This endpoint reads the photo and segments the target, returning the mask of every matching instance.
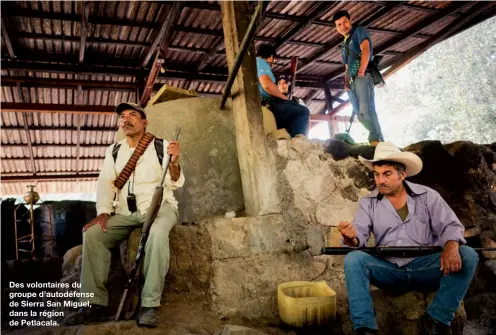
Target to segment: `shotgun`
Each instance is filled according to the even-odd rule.
[[[157,216],[163,199],[164,183],[168,169],[171,157],[171,155],[169,155],[166,160],[165,169],[160,183],[155,189],[142,231],[135,261],[131,270],[115,317],[115,321],[119,321],[119,320],[124,310],[124,319],[129,320],[135,316],[140,307],[140,303],[142,286],[141,276],[145,251],[145,247],[151,226]],[[177,126],[174,140],[177,142],[181,128]]]
[[[321,249],[321,254],[330,255],[345,255],[350,252],[355,251],[361,251],[377,256],[388,257],[411,258],[423,256],[435,253],[442,252],[443,248],[439,246],[404,246],[400,247],[392,246],[380,246],[376,247],[353,248],[347,247],[325,247]],[[496,248],[472,248],[478,253],[486,251],[496,251]]]

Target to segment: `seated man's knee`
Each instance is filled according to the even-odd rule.
[[[362,251],[353,251],[345,255],[344,262],[344,267],[346,271],[347,267],[349,269],[357,266],[361,266],[362,265],[364,260],[369,256],[368,254]]]
[[[95,241],[100,239],[100,238],[104,233],[102,230],[101,225],[100,227],[99,223],[88,228],[83,234],[83,239],[86,241]]]
[[[462,260],[462,264],[463,268],[466,268],[471,269],[476,267],[478,262],[479,257],[477,253],[473,248],[463,245],[459,247],[459,252]]]

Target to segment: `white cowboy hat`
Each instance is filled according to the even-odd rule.
[[[374,157],[372,160],[368,160],[360,156],[358,158],[365,166],[371,170],[373,169],[373,163],[380,161],[391,161],[401,163],[405,165],[406,169],[407,177],[413,176],[419,173],[422,169],[423,165],[422,161],[419,156],[413,153],[409,152],[403,152],[391,142],[380,142],[377,146],[375,150]]]

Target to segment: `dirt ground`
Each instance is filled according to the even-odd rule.
[[[284,330],[279,328],[261,324],[254,324],[248,320],[236,319],[221,319],[212,312],[206,309],[201,302],[190,302],[178,301],[163,304],[160,308],[159,313],[159,326],[153,329],[137,327],[135,321],[108,322],[68,327],[61,326],[57,327],[48,327],[26,328],[8,331],[3,331],[2,334],[15,335],[128,335],[132,334],[143,335],[153,335],[157,334],[166,335],[207,335],[220,334],[227,324],[249,327],[257,330],[262,333],[273,335],[296,334],[289,329]],[[237,335],[252,335],[250,332],[236,332]],[[253,335],[258,335],[254,331]]]

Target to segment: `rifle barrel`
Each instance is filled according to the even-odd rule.
[[[325,247],[321,249],[321,254],[332,255],[345,255],[353,251],[360,251],[368,253],[375,255],[387,256],[392,257],[405,257],[403,258],[417,257],[422,255],[426,255],[443,251],[443,248],[439,246],[404,246],[400,247],[386,246],[380,246],[378,247],[350,248],[351,247]],[[486,251],[496,251],[496,248],[472,248],[478,253]]]

